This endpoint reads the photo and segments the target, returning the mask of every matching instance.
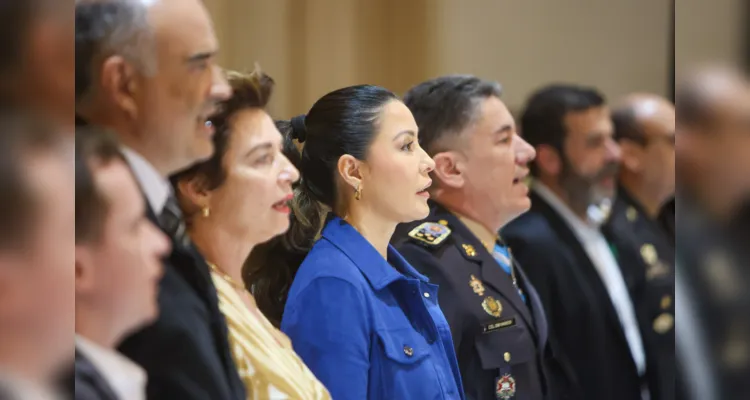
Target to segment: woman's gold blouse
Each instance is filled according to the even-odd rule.
[[[231,285],[214,271],[212,277],[218,292],[220,308],[226,319],[229,331],[229,340],[235,362],[247,392],[247,399],[258,400],[331,400],[329,393],[295,353],[288,337],[273,326],[256,307],[254,310],[249,309]]]

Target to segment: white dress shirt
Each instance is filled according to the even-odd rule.
[[[646,366],[645,353],[639,326],[632,301],[620,268],[606,239],[599,229],[599,225],[590,221],[583,221],[577,216],[550,189],[540,182],[534,181],[531,186],[533,190],[549,204],[566,222],[578,239],[598,273],[609,295],[611,301],[617,313],[624,333],[639,374],[643,376]]]
[[[122,151],[135,176],[142,190],[145,194],[150,207],[158,218],[161,214],[163,209],[168,199],[172,192],[170,182],[156,170],[154,166],[139,154],[127,147],[123,147]]]
[[[76,347],[93,365],[96,369],[107,382],[119,399],[128,400],[145,400],[145,392],[147,380],[147,375],[143,369],[115,350],[102,347],[76,334]]]

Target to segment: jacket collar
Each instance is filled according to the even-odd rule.
[[[322,233],[322,238],[328,241],[345,254],[358,268],[376,290],[381,290],[395,281],[407,278],[415,278],[428,283],[427,278],[418,272],[389,244],[387,252],[388,260],[383,259],[381,255],[357,230],[344,220],[336,216],[329,216]]]

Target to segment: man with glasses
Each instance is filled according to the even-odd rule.
[[[621,148],[621,156],[617,194],[609,219],[603,229],[621,260],[620,266],[635,305],[647,350],[647,376],[652,396],[656,399],[674,399],[675,364],[674,305],[675,283],[673,241],[658,221],[660,210],[675,194],[675,109],[672,103],[663,98],[648,94],[634,94],[626,98],[612,113],[614,136]]]

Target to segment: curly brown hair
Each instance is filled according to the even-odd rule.
[[[215,130],[213,138],[214,152],[211,157],[173,175],[170,179],[178,194],[177,186],[180,181],[198,178],[205,185],[204,190],[214,190],[223,184],[226,178],[226,172],[222,165],[223,158],[227,151],[231,134],[232,119],[238,112],[249,109],[266,109],[274,86],[273,79],[261,71],[260,67],[256,65],[255,70],[249,74],[232,71],[226,71],[225,76],[233,91],[232,97],[220,103],[220,110],[209,119]],[[190,215],[186,215],[189,221]]]

